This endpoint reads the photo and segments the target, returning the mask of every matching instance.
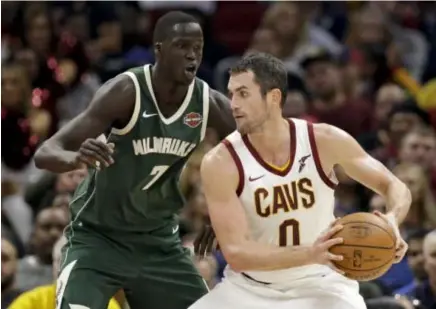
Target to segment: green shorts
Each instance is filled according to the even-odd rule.
[[[63,248],[60,273],[58,277],[56,295],[56,309],[86,308],[97,309],[106,309],[110,300],[118,290],[123,289],[128,303],[131,309],[186,309],[208,291],[204,281],[193,265],[189,251],[181,246],[178,235],[173,235],[171,231],[162,231],[157,234],[144,234],[139,243],[137,235],[133,236],[134,242],[128,237],[109,237],[92,229],[81,227],[74,227],[74,233],[71,229],[67,232],[68,244]]]

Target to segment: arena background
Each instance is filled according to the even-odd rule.
[[[370,308],[436,308],[436,242],[428,242],[423,256],[423,239],[428,232],[436,228],[436,134],[436,5],[432,2],[331,2],[327,1],[301,2],[135,1],[88,2],[76,1],[27,2],[1,1],[1,32],[2,168],[1,172],[2,308],[23,309],[54,309],[53,268],[52,249],[68,220],[66,211],[73,191],[86,174],[86,169],[59,175],[52,175],[36,169],[31,161],[35,150],[41,142],[86,108],[97,88],[107,80],[128,68],[154,62],[151,41],[153,26],[158,17],[169,10],[181,9],[196,16],[204,27],[205,43],[203,63],[198,75],[216,89],[225,91],[228,68],[245,53],[251,51],[268,52],[282,59],[289,73],[289,90],[284,112],[286,116],[333,124],[351,133],[368,152],[383,162],[410,187],[413,197],[411,210],[401,229],[410,246],[408,256],[377,281],[361,284],[361,292]],[[199,181],[198,170],[202,154],[218,142],[215,132],[208,132],[206,144],[193,156],[188,165],[190,185],[186,206],[180,215],[182,224],[181,236],[188,248],[207,216],[207,208]],[[336,192],[336,215],[341,216],[358,211],[384,210],[383,200],[339,173],[341,183]],[[226,262],[219,252],[205,259],[194,261],[211,288],[220,280]],[[121,291],[117,298],[123,306],[123,296]]]

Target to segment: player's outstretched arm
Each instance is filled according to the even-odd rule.
[[[251,239],[249,235],[249,228],[245,212],[236,193],[239,177],[237,168],[224,145],[220,144],[204,156],[201,168],[201,174],[204,191],[208,205],[210,218],[222,251],[229,265],[236,271],[263,270],[274,270],[301,266],[311,264],[328,264],[332,260],[342,259],[328,252],[328,248],[343,241],[337,238],[330,239],[332,235],[342,228],[338,224],[320,238],[314,246],[281,247],[257,242]]]
[[[88,108],[82,113],[68,123],[49,139],[45,141],[35,154],[35,163],[37,167],[49,170],[58,173],[73,170],[84,164],[98,168],[108,166],[114,162],[111,156],[113,150],[113,145],[105,143],[96,139],[99,135],[105,133],[111,126],[122,127],[129,121],[133,111],[135,100],[135,91],[134,84],[127,75],[120,75],[104,84],[96,93]]]
[[[220,139],[224,138],[235,130],[236,130],[236,123],[233,117],[229,99],[224,95],[217,91],[211,88],[210,93],[210,107],[208,123],[208,127],[213,128],[217,132]]]
[[[340,129],[326,124],[317,124],[314,128],[316,142],[321,156],[321,162],[324,168],[330,169],[339,164],[344,170],[347,175],[385,198],[387,209],[387,214],[375,213],[379,216],[386,220],[393,228],[397,237],[397,241],[396,246],[397,250],[395,263],[401,261],[407,250],[407,245],[400,235],[398,226],[406,217],[411,204],[411,194],[407,186],[389,171],[384,165],[364,151],[354,138],[347,133]]]
[[[405,218],[408,212],[411,202],[411,195],[409,190],[406,185],[390,172],[384,165],[364,151],[357,141],[346,132],[336,127],[325,124],[314,125],[315,136],[321,158],[323,167],[331,169],[335,165],[339,165],[343,168],[347,175],[385,198],[388,211],[394,216],[397,223],[401,223]]]

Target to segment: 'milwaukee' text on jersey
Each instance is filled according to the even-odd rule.
[[[170,154],[181,157],[186,157],[197,146],[196,144],[180,140],[175,138],[165,137],[148,137],[143,139],[133,140],[132,143],[135,156],[136,155],[146,155],[150,153]]]
[[[189,86],[185,98],[175,113],[168,117],[163,115],[156,100],[151,79],[151,65],[140,66],[123,73],[131,79],[135,87],[136,98],[131,118],[124,128],[112,128],[107,141],[114,144],[114,164],[100,170],[90,169],[87,178],[81,183],[76,191],[71,204],[72,226],[78,228],[80,223],[84,226],[97,227],[99,231],[105,230],[116,235],[121,235],[127,232],[129,239],[144,232],[154,231],[167,226],[173,227],[176,223],[175,216],[185,203],[180,193],[178,184],[181,172],[189,157],[205,137],[209,108],[209,85],[196,77]]]

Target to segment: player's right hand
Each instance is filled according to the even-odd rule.
[[[331,223],[328,229],[322,233],[314,243],[312,247],[312,254],[314,260],[314,264],[319,264],[326,265],[341,274],[345,274],[332,263],[334,261],[339,261],[343,260],[343,255],[336,255],[330,252],[329,250],[332,246],[343,243],[343,238],[338,237],[333,239],[332,236],[338,232],[343,229],[343,225],[337,224],[337,219]]]
[[[114,149],[114,143],[106,143],[100,140],[96,139],[89,138],[82,143],[80,148],[77,153],[76,161],[77,167],[84,164],[89,167],[99,170],[105,167],[107,167],[114,163],[112,156]]]

